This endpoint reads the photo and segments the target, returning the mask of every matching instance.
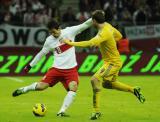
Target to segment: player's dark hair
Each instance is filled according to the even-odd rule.
[[[58,29],[60,26],[60,24],[55,20],[53,19],[49,21],[47,25],[47,28],[50,30],[54,29]]]
[[[105,22],[105,14],[103,10],[95,10],[92,14],[92,19],[95,19],[97,23],[99,23],[100,24]]]

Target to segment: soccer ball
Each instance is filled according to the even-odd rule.
[[[34,105],[33,110],[33,114],[36,116],[44,116],[46,112],[46,110],[47,110],[45,105],[41,103],[38,103]]]

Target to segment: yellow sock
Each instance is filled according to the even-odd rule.
[[[93,109],[94,112],[99,112],[99,108],[100,104],[99,106],[100,96],[100,91],[96,92],[98,91],[94,92],[93,93],[93,107],[94,111]]]
[[[122,83],[118,81],[114,81],[116,82],[112,82],[112,88],[115,89],[122,91],[124,91],[134,93],[134,88],[133,87],[126,84]]]

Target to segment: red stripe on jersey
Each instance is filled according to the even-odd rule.
[[[60,45],[60,46],[55,48],[56,52],[59,54],[64,52],[70,48],[73,47],[67,44],[62,44],[64,45]]]

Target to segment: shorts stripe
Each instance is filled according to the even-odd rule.
[[[105,71],[103,75],[102,76],[102,77],[106,77],[109,73],[112,67],[111,63]]]

